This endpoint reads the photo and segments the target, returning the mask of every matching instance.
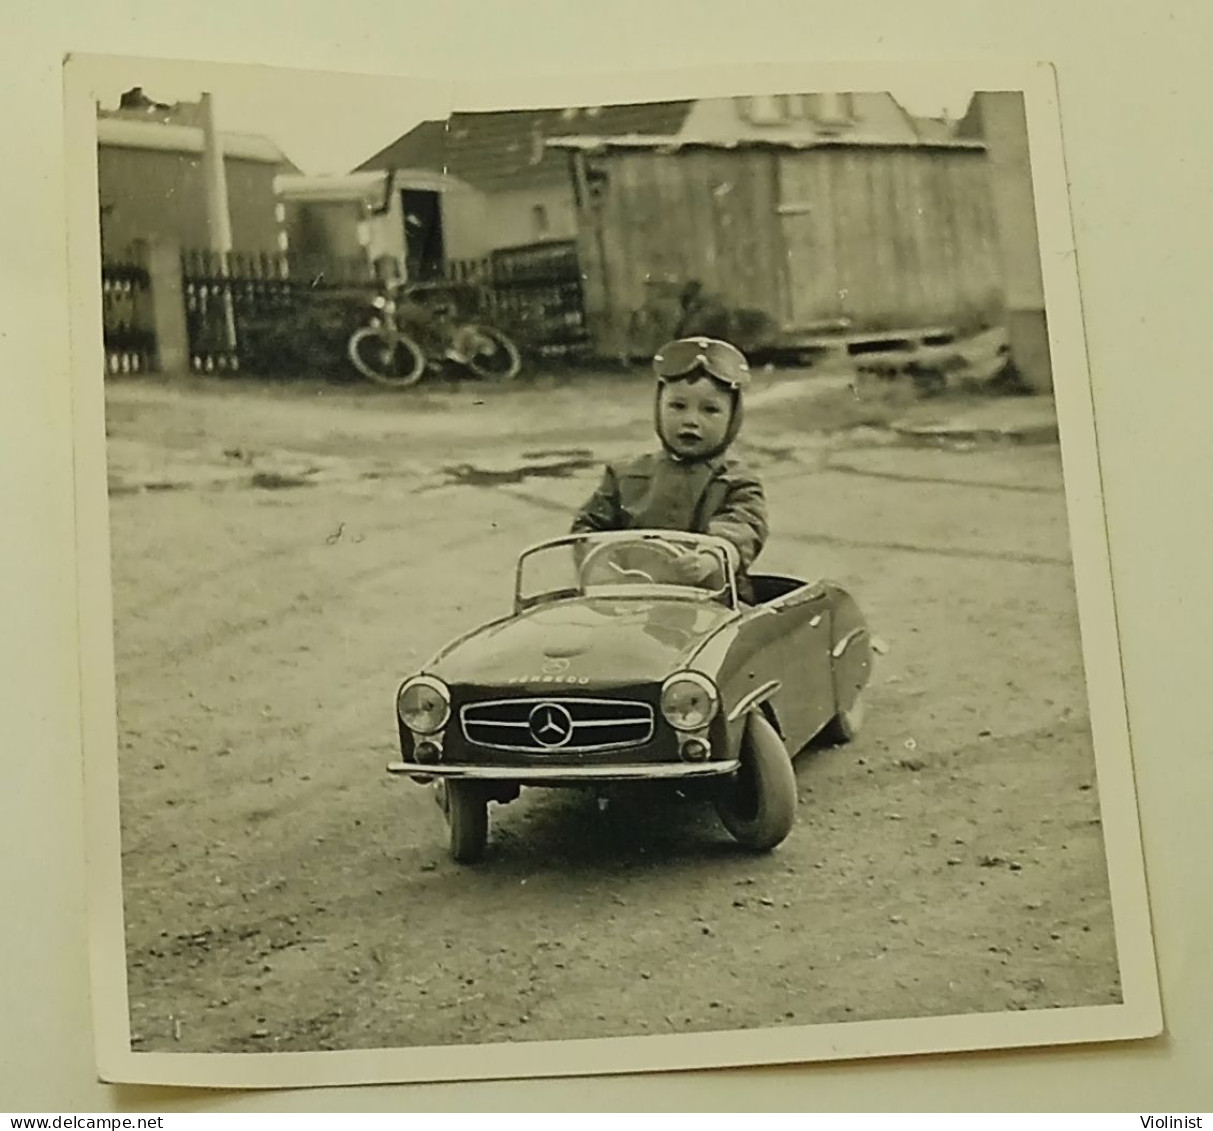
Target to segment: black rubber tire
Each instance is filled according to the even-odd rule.
[[[456,862],[466,864],[478,862],[483,856],[487,843],[488,825],[487,798],[484,790],[476,782],[451,780],[445,783],[444,810],[448,826],[450,855]]]
[[[493,344],[493,358],[501,364],[492,364],[481,360],[481,355],[469,356],[466,363],[469,370],[479,378],[492,381],[508,381],[514,379],[521,370],[521,357],[519,349],[505,333],[487,326],[477,325],[470,328]]]
[[[858,735],[863,723],[865,702],[862,690],[847,710],[840,709],[820,733],[825,743],[832,745],[843,745],[852,741]]]
[[[378,327],[364,327],[355,332],[349,340],[347,352],[352,365],[364,378],[381,385],[399,388],[411,387],[421,380],[426,368],[426,358],[420,347],[407,335],[397,334],[390,338]]]
[[[798,794],[792,762],[784,743],[772,724],[758,711],[749,714],[742,744],[741,767],[735,776],[720,784],[715,796],[716,810],[723,824],[737,842],[755,851],[769,851],[784,841],[794,827]]]

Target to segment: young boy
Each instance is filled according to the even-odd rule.
[[[741,600],[752,603],[753,595],[746,573],[767,539],[768,523],[761,481],[739,460],[726,454],[740,429],[743,413],[742,396],[750,376],[745,356],[728,342],[699,336],[669,342],[656,354],[653,364],[657,379],[655,423],[662,450],[606,467],[601,483],[573,520],[572,532],[652,528],[704,533],[721,537],[731,547]],[[675,564],[681,580],[693,584],[706,580],[715,568],[712,558],[687,551]]]

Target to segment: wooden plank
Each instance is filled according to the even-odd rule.
[[[782,248],[778,258],[772,257],[772,270],[775,275],[779,292],[775,299],[771,312],[783,327],[794,326],[799,316],[799,270],[797,264],[798,250],[796,224],[804,222],[785,210],[799,199],[798,184],[794,181],[797,171],[790,166],[789,155],[782,153],[772,157],[771,172],[774,212],[770,223]]]
[[[774,212],[770,225],[776,237],[775,254],[770,255],[771,268],[779,291],[773,301],[771,311],[782,327],[793,327],[800,321],[803,302],[803,262],[811,252],[801,246],[802,236],[812,204],[804,199],[803,169],[794,165],[790,154],[773,154],[769,168]],[[805,211],[789,211],[794,208]]]
[[[787,218],[787,228],[792,245],[789,249],[789,277],[794,288],[791,305],[792,321],[799,328],[815,325],[831,318],[836,312],[837,301],[833,251],[835,219],[832,212],[828,165],[829,155],[819,151],[786,154],[781,160],[781,173],[785,179],[781,197],[786,204],[796,205],[806,210]]]
[[[629,232],[627,270],[622,293],[623,307],[629,315],[643,306],[645,299],[644,279],[651,272],[653,260],[661,257],[655,228],[661,216],[655,197],[658,191],[660,172],[655,166],[654,155],[646,153],[626,155],[624,162],[629,174],[625,182],[628,194],[622,204],[624,208],[624,220]]]
[[[980,212],[979,184],[972,174],[976,171],[973,161],[952,161],[952,175],[953,191],[956,201],[963,280],[966,294],[966,309],[972,311],[975,316],[988,309],[990,300],[985,269]]]
[[[832,155],[824,151],[786,154],[781,160],[782,201],[803,210],[785,215],[785,229],[788,233],[789,279],[792,289],[790,308],[791,320],[799,329],[836,318],[839,306],[835,248],[837,219],[834,213],[830,166]]]
[[[928,304],[928,319],[933,320],[943,318],[950,307],[949,262],[943,199],[937,187],[937,171],[929,153],[917,153],[914,183],[922,221],[918,233],[920,262]]]
[[[722,213],[729,225],[728,240],[730,283],[728,292],[730,304],[736,307],[766,307],[770,305],[774,292],[772,281],[773,266],[768,262],[763,240],[765,226],[769,221],[760,214],[756,186],[757,166],[766,156],[759,150],[746,150],[721,155],[728,168],[732,190],[724,196]]]
[[[710,156],[710,193],[709,208],[711,226],[708,237],[714,249],[713,276],[708,283],[710,289],[720,295],[725,302],[735,301],[735,277],[738,255],[738,241],[736,203],[739,191],[740,169],[738,163],[729,159],[735,155],[715,151]]]
[[[615,226],[623,232],[623,249],[615,294],[615,303],[621,319],[630,319],[632,312],[644,304],[644,275],[647,271],[648,253],[647,242],[651,237],[654,214],[645,168],[646,153],[625,153],[616,159],[620,169],[619,190],[615,203],[620,215]]]
[[[811,200],[806,175],[807,170],[801,154],[782,153],[777,158],[777,220],[784,245],[782,261],[777,268],[783,280],[785,292],[777,308],[784,325],[793,326],[807,323],[810,319],[805,309],[812,303],[808,293],[815,254],[813,246],[813,209],[820,206]]]
[[[930,240],[922,171],[924,155],[907,150],[903,155],[904,189],[913,220],[907,234],[910,263],[907,267],[915,281],[918,318],[926,323],[938,318],[938,306],[933,278],[935,270],[933,245]]]
[[[832,190],[831,154],[824,150],[791,156],[790,165],[798,171],[795,178],[797,197],[809,205],[802,227],[800,256],[796,264],[798,283],[798,322],[803,326],[810,326],[837,317],[842,309],[838,293],[841,283],[838,274],[836,198]]]
[[[893,266],[891,243],[897,217],[885,208],[884,186],[887,180],[887,152],[882,150],[859,150],[855,152],[856,164],[857,196],[864,204],[859,216],[867,229],[857,253],[864,265],[863,316],[867,324],[884,328],[896,324],[901,318],[899,289]]]
[[[688,203],[684,216],[688,237],[694,246],[694,251],[689,257],[692,275],[710,289],[716,289],[720,283],[721,267],[720,263],[721,251],[715,239],[714,228],[714,200],[719,178],[727,177],[727,170],[721,170],[708,150],[686,152],[683,168],[683,184]]]
[[[885,222],[889,235],[889,260],[891,274],[894,282],[899,321],[913,324],[918,318],[921,305],[919,280],[913,267],[912,242],[915,203],[905,193],[905,152],[895,149],[888,152],[884,166],[884,176],[879,203],[886,217]]]
[[[654,238],[663,245],[664,253],[659,266],[659,278],[654,279],[648,293],[658,302],[665,303],[671,300],[674,292],[691,279],[704,277],[705,246],[711,246],[694,220],[694,209],[703,207],[702,202],[708,187],[696,175],[695,160],[698,154],[658,155],[664,170],[660,200],[661,206]]]
[[[644,341],[636,343],[646,354],[655,351],[674,328],[677,318],[677,293],[694,274],[695,250],[693,246],[690,210],[694,187],[688,180],[686,163],[674,154],[649,153],[647,157],[649,208],[641,213],[647,226],[643,247],[645,255],[636,310],[645,312]]]
[[[862,324],[862,313],[859,302],[863,268],[856,255],[857,246],[862,241],[863,232],[856,236],[855,157],[848,149],[833,150],[833,176],[831,181],[833,206],[836,223],[835,251],[840,313],[843,317]]]
[[[720,154],[729,191],[721,195],[719,215],[726,231],[727,271],[726,286],[722,290],[728,305],[735,307],[756,305],[766,299],[754,290],[754,264],[763,256],[759,242],[762,220],[754,211],[753,175],[755,162],[762,157],[758,151],[748,150]],[[765,277],[760,285],[763,293],[769,288],[769,280]]]
[[[627,257],[626,235],[619,222],[619,184],[622,173],[619,156],[594,158],[594,169],[606,176],[606,183],[596,182],[587,167],[587,180],[592,185],[597,183],[595,208],[598,218],[600,277],[604,304],[600,313],[600,348],[603,353],[616,354],[621,347],[622,339],[618,313],[620,306],[620,280],[623,262]]]
[[[838,197],[835,163],[836,153],[830,150],[821,150],[809,155],[811,175],[809,183],[815,186],[815,197],[819,202],[814,231],[819,262],[814,266],[814,317],[824,321],[844,319],[845,314],[844,281],[841,266],[841,250],[840,233],[837,225]]]
[[[958,220],[958,241],[960,245],[961,272],[964,294],[964,310],[973,317],[984,316],[992,307],[991,281],[988,269],[986,235],[983,220],[984,187],[980,162],[966,154],[966,159],[953,161],[951,169],[951,182]]]
[[[954,289],[952,308],[962,320],[973,310],[975,303],[968,234],[968,209],[962,182],[963,174],[956,161],[939,162],[941,183],[948,203],[949,230],[953,255]]]
[[[950,287],[947,310],[940,313],[942,317],[952,316],[966,308],[970,300],[963,244],[963,203],[957,190],[954,161],[937,159],[934,163],[937,180],[943,203],[944,237],[948,254]]]
[[[750,308],[762,310],[777,327],[783,320],[786,287],[784,279],[787,263],[781,221],[776,212],[779,191],[776,184],[777,156],[774,152],[755,151],[750,155],[748,208],[753,219],[754,251],[748,262],[747,284],[753,295],[744,305]]]
[[[992,304],[995,308],[1002,308],[1006,301],[1005,285],[1002,277],[1001,252],[994,208],[992,172],[988,157],[984,154],[975,155],[973,162],[974,196],[979,225],[984,285],[991,296]]]

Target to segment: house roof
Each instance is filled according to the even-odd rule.
[[[195,154],[203,153],[203,130],[197,127],[118,117],[100,117],[97,122],[98,145],[105,146]],[[221,137],[224,154],[230,158],[240,158],[278,166],[289,166],[289,159],[275,143],[262,135],[224,132]]]
[[[325,175],[281,174],[274,179],[275,193],[284,200],[333,201],[364,201],[376,203],[382,200],[385,190],[388,174],[382,171],[339,175]]]
[[[739,149],[769,148],[802,150],[823,148],[916,149],[985,150],[983,141],[950,137],[939,140],[918,139],[914,140],[886,139],[875,137],[813,137],[809,136],[712,138],[699,138],[691,136],[646,136],[590,137],[573,135],[549,138],[547,145],[559,149],[603,150],[610,149],[645,149],[671,152],[684,148]]]
[[[421,168],[450,173],[482,190],[528,187],[562,180],[568,176],[564,155],[543,145],[547,138],[572,132],[604,137],[623,135],[674,135],[681,129],[694,103],[689,101],[631,104],[585,108],[554,108],[482,112],[455,112],[445,121],[425,121],[359,166],[357,171],[399,168]]]
[[[941,118],[913,116],[912,121],[916,132],[922,141],[929,142],[946,143],[954,140],[957,136],[954,122]]]

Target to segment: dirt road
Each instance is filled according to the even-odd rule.
[[[739,852],[710,813],[688,803],[623,800],[604,809],[574,793],[534,791],[493,812],[489,857],[472,869],[448,861],[441,818],[428,790],[383,772],[394,751],[393,693],[400,678],[448,639],[507,607],[516,552],[563,530],[607,454],[649,442],[644,387],[618,380],[524,390],[415,393],[408,399],[368,393],[113,385],[108,401],[124,873],[134,1048],[164,1051],[306,1050],[666,1033],[1113,1003],[1119,994],[1057,449],[1049,445],[922,449],[903,447],[837,400],[838,385],[789,375],[754,400],[745,435],[765,479],[776,532],[762,562],[772,570],[831,576],[853,590],[890,650],[876,669],[865,733],[850,747],[812,751],[799,762],[799,827],[776,853],[758,858]]]

